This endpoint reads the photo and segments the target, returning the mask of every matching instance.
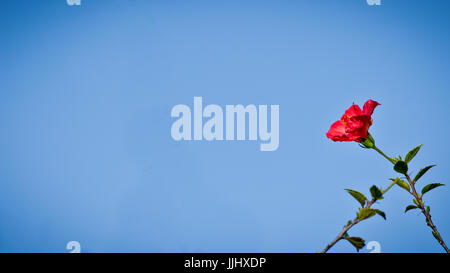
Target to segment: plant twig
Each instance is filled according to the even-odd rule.
[[[362,221],[362,220],[358,218],[358,215],[356,218],[349,222],[332,242],[326,246],[326,248],[319,253],[325,253],[331,248],[339,241],[342,239],[345,239],[347,235],[348,236],[347,232],[355,225]],[[373,198],[372,200],[367,202],[363,208],[369,208],[379,199]],[[392,183],[384,190],[381,193],[382,196],[393,186],[397,183],[395,181]]]
[[[426,222],[429,227],[433,230],[433,234],[439,243],[445,250],[448,254],[450,251],[446,245],[437,229],[437,228],[434,224],[431,219],[431,215],[425,208],[424,203],[421,196],[418,194],[415,188],[415,183],[410,177],[408,174],[404,174],[410,186],[411,190],[410,194],[414,197],[418,204],[418,206],[426,218]],[[381,150],[374,146],[373,149],[375,150],[388,160],[395,165],[395,163],[392,158],[391,158],[384,154]]]
[[[320,252],[321,253],[325,253],[331,248],[339,241],[345,238],[347,235],[348,230],[349,230],[354,226],[360,222],[361,220],[356,217],[355,219],[346,225],[338,235],[331,243],[327,245],[325,249]],[[375,198],[365,204],[364,208],[370,208],[370,207],[374,202],[375,204],[376,199]]]
[[[437,228],[434,224],[431,219],[431,215],[425,208],[422,198],[417,192],[415,188],[415,184],[411,179],[407,173],[405,176],[407,180],[410,185],[412,192],[410,192],[414,197],[417,201],[419,205],[417,206],[419,207],[426,218],[427,225],[433,230],[435,237],[439,243],[445,250],[448,254],[450,251],[446,245],[437,229]]]

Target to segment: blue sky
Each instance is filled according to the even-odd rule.
[[[382,0],[382,6],[368,6],[364,0],[324,1],[205,1],[82,0],[82,6],[68,6],[64,0],[40,1],[4,1],[0,10],[0,194],[0,252],[66,252],[67,241],[79,241],[83,252],[317,252],[332,240],[347,221],[355,216],[358,205],[343,189],[351,188],[368,194],[369,187],[374,184],[385,188],[395,174],[388,162],[374,152],[361,149],[356,143],[334,143],[324,137],[328,127],[354,102],[361,105],[369,98],[382,103],[374,112],[371,132],[380,148],[390,155],[404,154],[419,144],[425,145],[409,167],[414,171],[430,163],[438,165],[422,178],[421,183],[438,182],[448,184],[450,116],[449,1],[404,1]],[[202,96],[204,104],[255,104],[280,105],[280,145],[276,152],[261,152],[255,141],[175,142],[170,135],[172,107],[177,104],[193,105],[193,96]],[[402,213],[412,198],[400,188],[393,188],[377,206],[387,213],[387,222],[376,216],[352,229],[350,234],[381,243],[381,252],[441,252],[422,216],[416,211]],[[450,190],[444,187],[427,194],[426,201],[443,238],[450,243],[450,221],[447,210]],[[339,242],[332,252],[353,252],[354,248],[347,242]]]

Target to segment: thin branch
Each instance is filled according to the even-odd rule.
[[[325,253],[331,248],[339,241],[345,238],[347,234],[348,230],[349,230],[354,226],[360,222],[361,220],[356,217],[355,219],[346,225],[338,235],[331,243],[327,245],[325,249],[320,252],[321,253]],[[375,204],[376,199],[372,199],[371,201],[367,202],[367,204],[363,207],[366,208],[370,208],[370,207],[374,202]]]
[[[415,184],[411,179],[407,173],[406,176],[405,176],[409,183],[412,190],[411,194],[412,194],[417,201],[419,205],[418,207],[419,207],[426,218],[427,225],[432,229],[434,233],[437,240],[447,253],[450,253],[450,251],[446,245],[437,229],[437,228],[434,224],[431,219],[431,214],[425,209],[423,201],[421,197],[417,192],[415,188]]]

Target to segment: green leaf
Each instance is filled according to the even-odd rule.
[[[408,170],[408,166],[406,162],[404,161],[399,160],[394,166],[394,170],[399,173],[406,175]]]
[[[422,144],[418,146],[413,149],[409,152],[408,153],[405,158],[405,162],[408,163],[414,158],[420,149],[422,145]]]
[[[430,207],[428,205],[426,209],[427,213],[430,213]]]
[[[420,206],[419,202],[415,199],[413,199],[413,203],[418,207],[420,207]]]
[[[431,190],[440,186],[444,186],[444,184],[438,183],[433,183],[426,185],[422,190],[422,195],[423,195],[427,192]]]
[[[405,210],[405,213],[410,210],[413,209],[417,209],[418,207],[414,205],[408,205]]]
[[[361,205],[362,207],[364,206],[367,199],[363,194],[357,191],[349,189],[345,189],[348,193],[354,197]]]
[[[395,182],[396,182],[397,185],[402,188],[409,192],[410,192],[410,187],[408,183],[403,180],[402,180],[398,178],[394,179],[396,180],[392,179],[391,180]]]
[[[384,212],[380,210],[376,209],[374,209],[376,213],[382,217],[386,220],[386,216]]]
[[[381,190],[379,188],[374,185],[370,188],[370,190],[371,194],[374,199],[383,199]]]
[[[357,250],[359,253],[359,250],[365,246],[365,240],[359,237],[346,237],[345,239],[351,243]]]
[[[357,214],[357,218],[360,220],[364,220],[369,218],[375,215],[376,211],[374,209],[368,208],[360,208]]]
[[[416,182],[430,169],[435,166],[437,165],[431,165],[426,167],[422,169],[421,169],[415,177],[413,181]]]

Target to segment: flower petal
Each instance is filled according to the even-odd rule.
[[[353,116],[361,115],[362,113],[362,112],[359,106],[355,104],[354,103],[351,107],[346,110],[344,114],[341,118],[341,120],[346,120],[352,117]]]
[[[349,119],[345,128],[346,133],[348,137],[354,139],[354,140],[362,138],[366,138],[368,135],[368,130],[369,128],[372,124],[372,119],[370,116],[366,115],[361,115],[359,116],[355,116]]]
[[[381,105],[377,102],[369,99],[364,105],[363,108],[363,114],[371,116],[372,115],[374,110],[376,106]]]
[[[334,141],[353,141],[353,140],[348,138],[343,122],[340,120],[339,120],[334,123],[331,126],[329,130],[326,134],[326,136],[330,139]]]

